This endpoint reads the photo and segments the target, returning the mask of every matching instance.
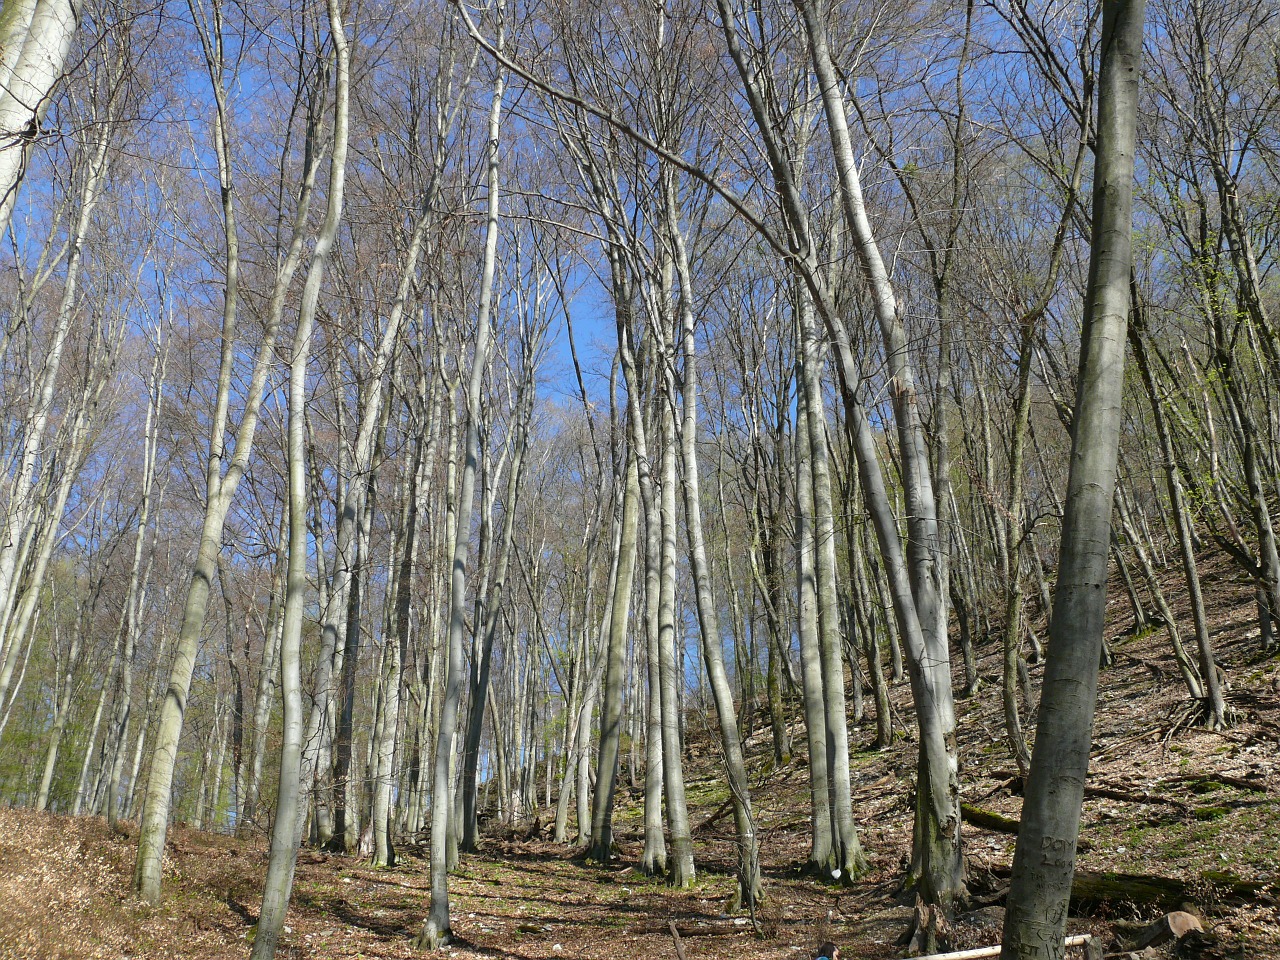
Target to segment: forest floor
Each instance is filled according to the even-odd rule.
[[[758,914],[759,934],[745,916],[723,913],[733,888],[731,818],[720,815],[728,795],[708,733],[691,728],[686,766],[698,870],[693,889],[676,892],[638,873],[642,795],[622,789],[616,816],[620,858],[608,867],[583,863],[564,847],[524,831],[488,837],[480,854],[465,856],[451,884],[455,958],[677,957],[672,921],[688,958],[807,958],[820,938],[836,940],[846,958],[893,958],[906,953],[896,942],[912,917],[912,901],[898,892],[911,841],[910,781],[915,765],[909,692],[904,682],[893,689],[899,740],[887,750],[868,749],[875,727],[870,719],[852,731],[855,806],[871,871],[848,887],[826,886],[800,875],[808,846],[808,786],[803,754],[782,770],[769,771],[771,735],[758,718],[749,746],[757,774],[752,793],[760,825],[767,897]],[[1070,930],[1100,935],[1109,953],[1124,951],[1139,928],[1174,908],[1199,915],[1207,935],[1181,945],[1182,956],[1280,959],[1280,658],[1259,659],[1253,593],[1229,567],[1209,561],[1204,589],[1213,600],[1213,640],[1231,683],[1228,701],[1240,716],[1234,728],[1217,734],[1182,722],[1186,699],[1164,630],[1124,634],[1133,617],[1124,589],[1113,583],[1108,629],[1117,662],[1103,673],[1078,868],[1105,889],[1073,908]],[[131,827],[113,834],[102,821],[0,809],[0,957],[4,960],[80,960],[84,958],[244,958],[265,872],[266,844],[178,827],[169,832],[163,906],[149,908],[129,896],[134,844]],[[426,851],[410,846],[395,869],[373,869],[360,859],[302,851],[282,955],[293,960],[414,957],[412,940],[429,906]],[[980,649],[983,690],[958,704],[963,800],[986,811],[1017,817],[1021,801],[1003,730],[999,691],[1000,651],[996,642]],[[1000,897],[1013,855],[1014,836],[965,824],[971,890],[979,908],[961,916],[953,929],[953,949],[999,943]],[[1157,893],[1135,875],[1166,879]],[[796,727],[795,746],[803,752],[803,727]],[[1155,957],[1178,954],[1168,945]]]

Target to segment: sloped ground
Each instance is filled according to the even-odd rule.
[[[457,958],[676,957],[670,922],[674,921],[688,958],[801,958],[826,936],[841,944],[845,957],[886,958],[903,955],[893,941],[906,929],[911,907],[896,892],[910,844],[914,743],[907,735],[887,751],[866,750],[871,724],[854,732],[855,799],[871,871],[850,888],[823,887],[798,875],[808,843],[808,785],[803,760],[765,775],[769,735],[758,724],[749,745],[760,773],[755,792],[768,894],[757,937],[746,917],[723,914],[732,888],[730,818],[713,816],[727,797],[706,732],[690,730],[689,792],[700,874],[692,890],[676,893],[630,869],[640,854],[640,797],[621,792],[617,821],[621,860],[606,868],[584,864],[563,847],[538,839],[489,838],[482,854],[466,857],[451,885]],[[1241,722],[1221,734],[1182,724],[1186,700],[1163,629],[1136,637],[1120,634],[1131,619],[1123,590],[1112,589],[1111,629],[1117,664],[1104,672],[1079,863],[1082,872],[1154,875],[1176,881],[1165,908],[1187,904],[1202,918],[1208,937],[1183,954],[1222,958],[1280,958],[1280,659],[1259,660],[1251,593],[1220,563],[1205,576],[1214,605],[1214,640],[1232,683],[1229,699]],[[166,902],[155,909],[128,897],[134,845],[130,836],[112,834],[102,822],[0,810],[0,960],[80,960],[84,958],[238,958],[246,955],[266,860],[265,845],[175,827],[166,863]],[[415,957],[411,942],[428,907],[426,860],[412,847],[396,870],[373,870],[357,860],[302,851],[283,956],[292,959]],[[999,651],[984,648],[981,669],[988,686],[958,706],[965,801],[1012,818],[1019,814],[1020,786],[1004,742],[998,690]],[[1013,835],[965,826],[974,899],[988,905],[961,918],[953,933],[956,948],[995,943],[999,940],[999,897],[1013,855]],[[1135,881],[1111,878],[1113,890],[1072,921],[1072,929],[1096,932],[1116,951],[1137,926],[1158,917],[1163,908],[1127,902]],[[911,722],[906,684],[894,688],[895,706],[903,723]],[[795,728],[795,745],[803,749],[803,727]]]

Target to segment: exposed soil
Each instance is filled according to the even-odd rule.
[[[1179,906],[1200,916],[1207,935],[1157,955],[1280,959],[1280,659],[1260,660],[1251,590],[1220,562],[1210,565],[1204,584],[1214,603],[1214,641],[1231,683],[1228,698],[1240,722],[1217,734],[1184,722],[1187,702],[1163,628],[1136,637],[1120,633],[1132,620],[1125,591],[1113,584],[1110,630],[1117,663],[1103,674],[1079,864],[1082,871],[1153,875],[1176,881],[1162,904],[1132,903],[1122,891],[1137,891],[1136,881],[1115,880],[1107,897],[1081,905],[1070,929],[1100,935],[1110,952],[1127,947],[1138,928]],[[853,757],[855,800],[871,871],[849,887],[829,887],[800,876],[808,844],[808,783],[802,756],[785,769],[766,773],[770,738],[759,719],[749,745],[758,774],[755,792],[768,897],[759,914],[759,935],[746,916],[723,913],[732,890],[730,818],[720,818],[697,832],[698,881],[689,891],[675,892],[631,869],[640,856],[640,797],[623,791],[618,806],[619,861],[606,868],[581,862],[560,845],[519,832],[487,837],[482,854],[466,856],[451,884],[455,957],[563,958],[676,957],[673,920],[688,958],[800,958],[829,936],[850,959],[903,957],[895,941],[908,928],[912,902],[897,892],[911,840],[910,778],[914,770],[914,740],[904,737],[885,752],[859,748]],[[153,909],[129,897],[134,842],[129,830],[114,835],[101,820],[0,810],[0,959],[9,960],[104,958],[238,958],[246,955],[266,864],[266,844],[176,827],[170,832],[163,906]],[[282,956],[298,959],[415,957],[411,942],[428,908],[425,850],[409,846],[396,869],[376,871],[357,859],[302,851]],[[998,689],[998,642],[981,649],[984,689],[959,705],[964,799],[986,811],[1017,817],[1020,786],[1004,740]],[[965,825],[973,897],[982,907],[958,918],[953,948],[999,943],[999,895],[1012,858],[1014,836]],[[690,729],[689,792],[692,823],[704,824],[727,797],[706,732]],[[903,683],[893,691],[900,726],[911,721],[909,693]],[[857,747],[874,735],[870,720],[852,733]]]

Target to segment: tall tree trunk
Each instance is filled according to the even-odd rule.
[[[681,383],[683,394],[682,421],[679,431],[683,469],[683,497],[690,564],[692,568],[696,606],[704,660],[718,721],[735,824],[737,850],[738,906],[747,908],[753,915],[762,890],[755,822],[751,807],[748,779],[732,690],[723,661],[723,644],[702,523],[699,468],[697,457],[698,378],[693,306],[693,285],[687,250],[678,220],[673,184],[668,183],[665,195],[668,233],[674,248],[674,259],[680,290],[678,314],[680,322],[680,344],[683,361]],[[674,392],[674,370],[667,369],[669,389]]]
[[[483,632],[478,659],[473,648],[473,676],[469,691],[471,700],[464,745],[462,779],[462,849],[476,850],[479,838],[477,793],[480,744],[489,692],[493,650],[499,623],[505,611],[507,583],[528,433],[528,419],[532,412],[536,373],[536,344],[526,344],[525,367],[512,413],[514,437],[508,451],[507,483],[503,500],[503,521],[497,545],[497,562],[483,603],[477,605],[483,616],[477,616],[474,630]]]
[[[661,562],[659,592],[659,655],[662,719],[663,777],[671,847],[668,868],[668,882],[679,889],[692,885],[695,875],[691,832],[686,802],[680,724],[680,691],[684,684],[684,674],[679,667],[676,607],[676,445],[670,398],[660,396],[658,400],[661,428],[661,479],[660,486]]]
[[[1097,148],[1093,196],[1092,243],[1068,485],[1059,568],[1035,746],[1025,794],[1003,936],[1002,958],[1024,960],[1064,957],[1063,940],[1090,749],[1105,606],[1110,532],[1122,411],[1124,353],[1130,304],[1131,228],[1139,69],[1142,50],[1144,0],[1116,0],[1103,6]]]
[[[821,356],[810,300],[806,295],[800,305],[800,385],[807,397],[801,411],[806,420],[809,453],[804,462],[811,474],[812,514],[818,617],[817,631],[821,668],[830,805],[832,844],[832,859],[827,876],[847,883],[866,872],[867,865],[859,840],[853,814],[841,636],[840,631],[835,542],[835,513],[826,429],[826,418],[820,379]]]
[[[1193,529],[1177,464],[1177,458],[1162,402],[1158,396],[1144,340],[1146,317],[1145,306],[1137,295],[1136,287],[1131,286],[1134,323],[1129,339],[1151,408],[1161,452],[1162,469],[1173,515],[1185,581],[1187,585],[1198,649],[1202,660],[1212,663],[1212,647],[1195,552]],[[1192,690],[1192,696],[1202,696],[1204,692],[1202,687],[1199,692]]]
[[[244,836],[248,830],[257,828],[258,799],[274,695],[279,679],[279,663],[280,637],[283,621],[284,580],[287,572],[288,555],[287,551],[288,515],[283,511],[276,536],[276,556],[272,573],[267,613],[261,624],[263,639],[263,650],[259,666],[252,718],[252,737],[245,792],[241,805],[241,815],[237,825],[237,832]]]
[[[613,841],[612,832],[612,816],[618,766],[627,633],[638,539],[639,483],[638,470],[633,452],[626,456],[623,482],[617,572],[612,584],[605,655],[606,659],[596,769],[597,778],[591,816],[591,837],[589,857],[604,864],[611,859]]]
[[[811,814],[811,844],[808,869],[824,879],[832,879],[837,869],[832,832],[830,773],[826,726],[828,719],[825,707],[818,619],[817,577],[814,546],[812,480],[812,446],[809,440],[810,421],[806,413],[807,395],[799,396],[795,437],[796,451],[796,550],[798,635],[801,663],[803,696],[809,758]]]
[[[451,774],[450,763],[456,731],[462,682],[468,559],[479,450],[481,402],[485,370],[488,362],[499,222],[499,133],[505,77],[501,72],[495,81],[488,123],[487,196],[485,240],[473,358],[466,392],[467,414],[465,458],[456,513],[457,519],[452,554],[448,632],[448,657],[441,715],[437,737],[432,805],[430,865],[431,887],[430,912],[415,943],[419,949],[434,950],[447,943],[450,937],[448,874],[450,861],[449,838],[457,823],[452,814]]]
[[[301,299],[290,367],[288,439],[289,554],[280,651],[281,686],[284,709],[279,786],[263,897],[251,960],[272,960],[283,928],[291,893],[299,843],[305,785],[303,778],[303,723],[301,689],[301,638],[308,589],[307,566],[306,400],[308,395],[307,374],[320,290],[328,259],[336,243],[344,206],[344,190],[349,134],[350,55],[339,0],[327,0],[328,23],[335,61],[335,101],[329,171],[329,188],[325,217],[313,249]]]
[[[239,294],[239,252],[230,144],[230,117],[226,84],[221,9],[214,7],[210,24],[194,6],[192,10],[215,97],[213,137],[218,166],[226,255],[220,362],[206,473],[206,498],[198,549],[187,591],[168,685],[156,729],[149,775],[146,783],[134,875],[134,890],[142,900],[158,904],[161,894],[161,869],[179,743],[199,644],[207,614],[209,595],[222,545],[223,528],[237,487],[247,468],[256,433],[267,375],[275,361],[275,344],[289,287],[302,258],[305,229],[319,163],[317,145],[308,141],[290,240],[277,272],[248,387],[243,390],[244,408],[230,448],[234,450],[224,472],[223,456],[238,353],[236,334]]]

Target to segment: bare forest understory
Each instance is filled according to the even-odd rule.
[[[911,846],[914,741],[906,682],[894,686],[896,743],[884,751],[868,749],[874,722],[853,730],[855,803],[871,870],[849,887],[824,886],[801,875],[809,841],[807,767],[802,753],[782,770],[770,770],[770,731],[759,713],[749,743],[767,898],[756,919],[724,913],[735,887],[732,822],[714,735],[691,722],[687,758],[689,797],[699,873],[692,890],[676,892],[634,870],[642,847],[642,790],[621,789],[615,818],[618,860],[603,868],[546,839],[550,810],[513,830],[490,829],[480,854],[466,856],[451,883],[455,957],[677,957],[677,939],[687,958],[809,957],[816,942],[830,937],[848,958],[899,958],[914,902],[899,889]],[[1139,956],[1280,959],[1280,663],[1259,659],[1253,589],[1220,560],[1204,576],[1218,655],[1229,680],[1228,702],[1239,722],[1220,734],[1188,724],[1187,700],[1163,629],[1133,636],[1128,597],[1113,581],[1107,630],[1116,661],[1103,675],[1069,931],[1095,933],[1110,952],[1127,956],[1143,927],[1173,909],[1198,915],[1206,932]],[[240,958],[247,953],[266,869],[267,838],[240,840],[177,826],[168,837],[165,905],[148,907],[130,895],[136,828],[111,833],[102,818],[74,818],[0,809],[0,956],[6,960],[79,960],[83,958]],[[425,838],[402,847],[402,866],[375,870],[358,858],[302,851],[283,948],[289,959],[413,957],[412,941],[430,902]],[[999,697],[1000,643],[980,647],[983,687],[976,697],[958,701],[971,903],[951,929],[954,949],[998,943],[1021,787],[1004,740]]]

